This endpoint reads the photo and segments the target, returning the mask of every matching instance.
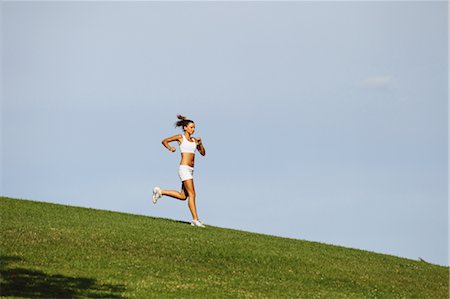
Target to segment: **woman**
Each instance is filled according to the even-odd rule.
[[[204,157],[206,153],[201,138],[195,138],[191,137],[195,130],[195,126],[194,122],[181,115],[177,115],[178,120],[175,124],[175,127],[181,127],[183,130],[183,134],[178,134],[163,140],[162,143],[166,148],[172,152],[176,151],[175,147],[170,146],[169,142],[177,141],[179,145],[181,153],[181,160],[178,173],[182,183],[181,190],[180,192],[173,190],[161,190],[160,187],[155,187],[153,191],[153,203],[156,203],[158,199],[165,195],[181,200],[186,200],[188,197],[188,205],[193,218],[191,225],[199,227],[206,227],[198,218],[195,202],[196,195],[194,186],[193,177],[195,150],[198,149],[199,153]]]

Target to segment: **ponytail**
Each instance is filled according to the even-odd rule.
[[[188,119],[188,118],[180,114],[179,115],[178,113],[177,118],[180,120],[175,123],[175,127],[179,127],[183,128],[183,127],[188,125],[189,123],[193,123],[193,121]]]

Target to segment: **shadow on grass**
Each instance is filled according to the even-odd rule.
[[[22,268],[17,268],[9,267],[10,263],[23,260],[21,258],[13,256],[0,256],[0,296],[28,297],[29,298],[77,298],[81,297],[100,298],[126,298],[119,295],[126,289],[121,285],[98,284],[94,278],[71,277],[60,275],[52,275],[39,271]]]
[[[186,224],[190,225],[191,223],[191,222],[179,220],[172,220],[178,223]]]

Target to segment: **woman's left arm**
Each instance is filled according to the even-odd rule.
[[[201,138],[196,138],[197,142],[197,148],[199,152],[202,156],[205,156],[206,154],[206,152],[202,142]]]

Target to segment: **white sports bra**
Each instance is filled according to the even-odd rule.
[[[179,145],[181,153],[195,153],[195,151],[197,146],[195,141],[192,142],[187,140],[187,139],[184,134],[182,134],[183,138],[183,140],[181,144]]]

